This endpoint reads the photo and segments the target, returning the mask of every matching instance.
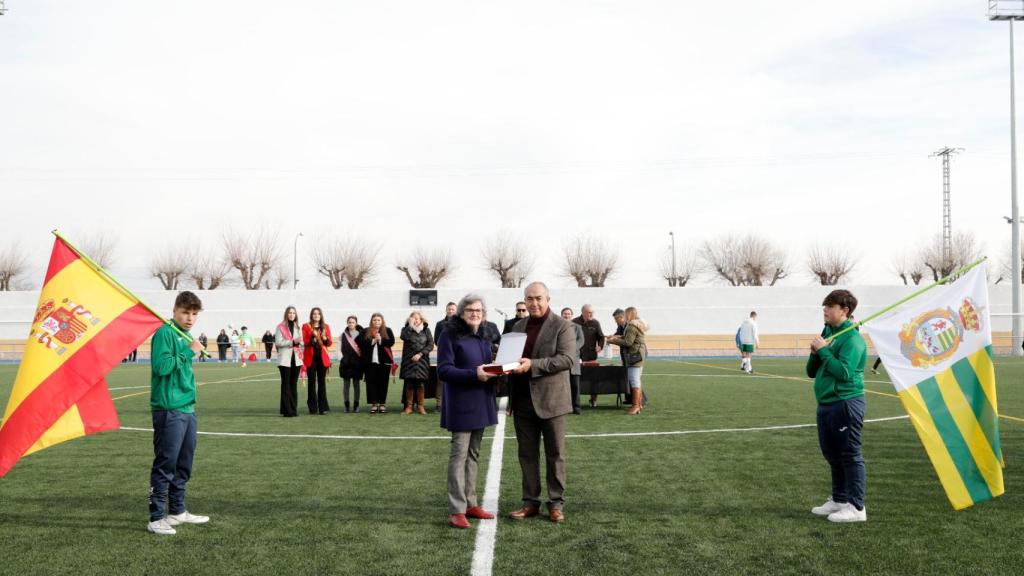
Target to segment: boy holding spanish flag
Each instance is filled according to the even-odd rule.
[[[147,526],[147,531],[161,535],[172,535],[176,533],[174,526],[182,524],[202,524],[209,521],[209,517],[190,514],[185,507],[185,486],[190,477],[196,442],[197,424],[194,407],[196,399],[196,383],[192,368],[192,358],[202,350],[202,344],[196,340],[188,342],[168,324],[157,330],[152,339],[151,382],[151,405],[154,433],[154,459],[151,472],[149,495],[150,522]],[[174,304],[173,321],[181,331],[187,333],[193,326],[202,308],[201,300],[189,290],[179,293]]]

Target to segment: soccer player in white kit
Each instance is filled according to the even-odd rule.
[[[752,311],[747,319],[743,321],[739,329],[739,338],[741,357],[741,369],[749,374],[753,374],[752,361],[752,356],[759,342],[758,328],[756,322],[757,315],[756,311]]]

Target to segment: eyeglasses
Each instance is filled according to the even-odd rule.
[[[528,311],[524,308],[525,309],[516,309],[516,312],[519,313],[524,313]]]
[[[472,309],[468,308],[464,308],[464,313],[473,314],[483,314],[483,309],[476,308]]]

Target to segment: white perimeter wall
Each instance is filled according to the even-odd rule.
[[[817,332],[822,325],[820,303],[830,288],[817,286],[799,287],[724,287],[623,289],[619,288],[581,289],[552,289],[552,306],[556,311],[568,305],[578,314],[581,305],[588,302],[595,307],[597,318],[608,333],[612,328],[611,312],[618,307],[637,306],[655,335],[732,335],[750,310],[757,310],[762,334],[805,334]],[[408,290],[342,290],[256,291],[234,290],[197,291],[205,307],[193,334],[204,332],[212,339],[222,327],[247,325],[257,337],[280,322],[285,306],[295,305],[304,319],[313,305],[322,307],[328,322],[334,327],[343,326],[345,315],[356,314],[364,325],[372,312],[381,311],[390,326],[401,326],[412,308],[408,304]],[[38,292],[0,292],[0,341],[26,338],[38,299]],[[884,286],[849,287],[861,302],[855,315],[862,318],[912,292],[914,287]],[[515,302],[523,296],[520,289],[487,289],[476,291],[486,298],[491,320],[501,325],[503,319],[496,308],[512,316]],[[443,316],[445,302],[459,300],[467,289],[438,289],[439,307],[422,308],[431,325]],[[1010,285],[990,286],[990,304],[993,314],[1010,313]],[[149,304],[170,316],[175,293],[164,291],[145,291],[138,294]],[[1010,318],[993,317],[993,331],[1010,331]]]

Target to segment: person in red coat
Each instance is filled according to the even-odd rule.
[[[318,414],[323,415],[329,413],[329,408],[326,391],[326,374],[331,364],[329,349],[332,343],[330,327],[324,320],[320,307],[315,307],[310,311],[310,321],[302,326],[302,336],[304,348],[303,364],[307,371],[308,381],[307,406],[310,414]]]

